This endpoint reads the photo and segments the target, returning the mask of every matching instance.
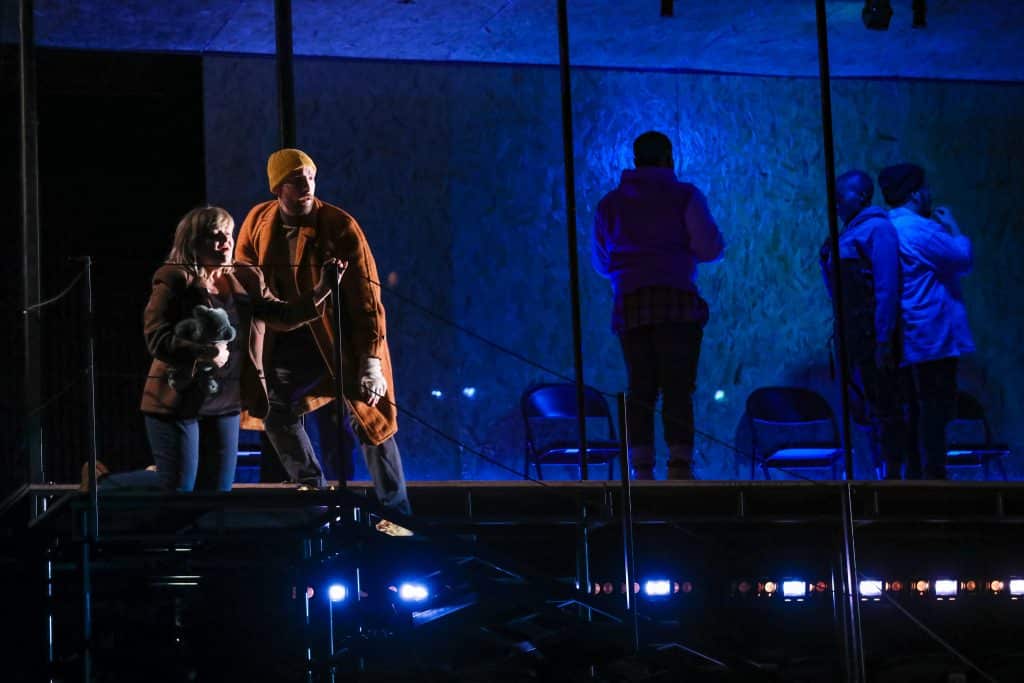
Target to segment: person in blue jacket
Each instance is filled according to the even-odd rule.
[[[836,213],[844,225],[839,241],[839,271],[843,295],[846,347],[855,382],[854,389],[862,396],[870,431],[871,450],[877,465],[884,462],[886,479],[900,479],[909,438],[902,398],[904,394],[899,371],[900,267],[897,233],[884,209],[872,205],[874,188],[870,176],[862,170],[851,170],[836,178]],[[830,295],[833,295],[831,242],[827,239],[821,250],[821,267]]]
[[[913,164],[904,163],[884,168],[879,176],[879,185],[890,209],[889,216],[897,231],[902,275],[901,301],[902,363],[909,367],[913,381],[914,399],[917,411],[917,436],[925,479],[946,479],[946,447],[945,428],[956,414],[957,371],[959,357],[976,350],[968,324],[960,278],[971,270],[973,257],[971,241],[962,232],[950,209],[939,206],[932,212],[932,197],[922,167]]]

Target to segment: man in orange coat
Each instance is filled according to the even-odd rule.
[[[335,257],[349,263],[341,283],[342,331],[341,343],[343,394],[380,502],[385,506],[406,514],[410,512],[401,460],[395,437],[397,426],[392,370],[386,336],[386,325],[376,264],[366,239],[356,220],[342,209],[315,198],[316,167],[312,159],[299,149],[282,149],[269,156],[267,169],[270,190],[276,198],[252,207],[240,228],[235,251],[235,265],[261,268],[269,289],[280,299],[291,301],[314,287],[322,261]],[[333,298],[320,318],[294,332],[266,332],[263,355],[271,407],[263,426],[291,479],[311,487],[325,486],[323,470],[299,417],[328,403],[335,397]],[[243,428],[259,428],[259,421],[243,415]]]

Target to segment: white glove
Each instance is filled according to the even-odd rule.
[[[375,357],[363,357],[361,365],[360,385],[364,401],[371,406],[375,406],[382,397],[386,394],[388,386],[382,371],[381,360]]]

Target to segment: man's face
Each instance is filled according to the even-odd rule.
[[[199,266],[204,266],[212,268],[217,268],[228,265],[232,262],[234,244],[231,229],[224,227],[217,227],[197,236],[195,247],[196,258]]]
[[[858,187],[855,183],[849,183],[840,184],[837,188],[836,202],[837,214],[844,224],[849,223],[867,204],[866,197],[862,189]]]
[[[286,177],[276,191],[276,195],[281,209],[285,214],[295,216],[308,215],[312,210],[315,193],[316,175],[314,170],[308,166],[294,171]]]

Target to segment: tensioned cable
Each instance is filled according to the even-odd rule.
[[[568,383],[575,383],[574,379],[482,335],[436,312],[420,303],[385,286],[378,281],[363,274],[362,278],[372,285],[442,323],[506,355]],[[631,399],[633,403],[649,409],[657,415],[678,425],[693,428],[696,435],[710,442],[721,446],[750,462],[763,465],[766,460],[744,451],[732,443],[699,429],[696,425],[672,416],[666,416],[655,404],[648,404]],[[263,262],[256,264],[234,263],[232,268],[304,268],[306,264]],[[773,469],[803,481],[824,485],[824,482],[787,468],[778,467]],[[597,389],[606,398],[616,399],[619,394]],[[164,262],[160,265],[180,266],[180,263]],[[444,438],[458,442],[456,438],[444,433]],[[432,429],[443,435],[441,430],[430,425]],[[124,263],[125,259],[119,259],[118,263]],[[517,476],[524,476],[517,472]]]
[[[572,382],[570,378],[475,332],[388,288],[367,276],[363,276],[368,282],[435,319],[504,354],[565,381]],[[419,424],[467,452],[497,467],[538,485],[548,487],[547,483],[519,472],[441,430],[425,419],[387,399],[381,398]],[[893,604],[910,620],[944,648],[989,681],[996,681],[916,618],[887,593],[887,599]],[[756,463],[762,459],[747,453],[735,446],[710,434],[694,428],[696,435],[723,446]],[[24,310],[25,314],[59,300],[66,295],[81,277],[80,272],[60,294]],[[41,410],[67,392],[78,382],[80,378],[71,383],[35,410]],[[790,475],[820,484],[825,484],[779,467]],[[107,376],[140,377],[123,373],[102,373]],[[680,423],[677,418],[668,415],[667,419]],[[617,395],[602,391],[602,395],[606,397]],[[296,264],[288,264],[289,267],[300,267]],[[238,378],[217,378],[236,380]],[[658,412],[653,405],[649,407]]]
[[[80,370],[78,375],[53,395],[28,412],[27,417],[32,417],[39,414],[74,388],[79,385],[82,380],[88,373],[84,370]]]
[[[883,591],[883,594],[888,601],[909,620],[950,653],[985,679],[993,683],[998,683],[997,679],[988,674],[970,660],[947,641],[937,634],[900,604],[897,600],[890,595],[888,591]],[[858,574],[858,580],[865,580],[863,575]]]
[[[39,310],[59,301],[67,295],[78,281],[83,277],[85,271],[81,270],[62,291],[53,297],[21,309],[22,314],[26,315],[36,310]]]

